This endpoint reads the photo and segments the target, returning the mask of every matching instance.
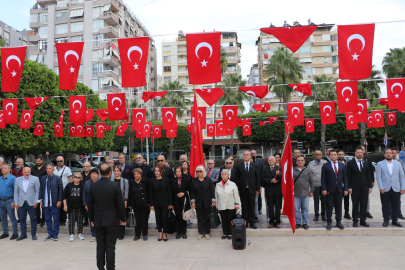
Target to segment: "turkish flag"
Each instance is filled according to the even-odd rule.
[[[268,124],[270,125],[269,121],[260,121],[259,124],[259,126],[262,126]]]
[[[238,126],[240,127],[247,123],[248,123],[253,119],[251,118],[240,118],[242,119],[238,119],[237,122]]]
[[[384,111],[382,110],[375,110],[371,112],[373,117],[373,126],[377,128],[386,126],[385,125],[384,122]]]
[[[186,131],[189,131],[187,132],[192,133],[191,123],[190,125],[189,123],[186,127]]]
[[[344,81],[342,82],[336,82],[336,85],[337,97],[339,113],[344,113],[357,111],[356,110],[358,99],[357,97],[358,93],[358,81]]]
[[[243,129],[243,136],[250,136],[251,134],[251,123],[247,123],[242,127]]]
[[[285,133],[291,132],[289,133],[294,133],[294,127],[290,122],[289,120],[285,120],[284,122],[285,126]],[[290,131],[289,129],[290,126]]]
[[[357,109],[356,122],[360,123],[365,122],[367,122],[367,100],[365,99],[363,100],[358,100],[357,105]]]
[[[348,79],[357,80],[369,78],[371,76],[372,66],[372,61],[373,47],[375,24],[359,24],[357,25],[346,25],[338,26],[338,43],[339,51],[338,49],[339,67],[339,79]]]
[[[34,98],[24,98],[24,99],[28,105],[31,109],[32,110],[34,110],[46,100],[50,98],[48,97],[38,97]]]
[[[86,137],[94,137],[93,126],[85,126],[86,133]]]
[[[110,131],[112,128],[112,126],[105,126],[105,129],[106,131]]]
[[[271,107],[270,103],[265,103],[267,104],[254,104],[253,107],[257,112],[261,112],[259,111],[267,113],[270,109],[270,105]]]
[[[268,117],[269,121],[269,125],[273,123],[273,122],[278,120],[280,118],[278,117]]]
[[[117,127],[116,135],[118,136],[122,136],[121,137],[125,135],[125,130],[124,126],[120,125]]]
[[[404,93],[405,79],[403,78],[401,79],[386,79],[387,87],[388,107],[390,109],[400,109],[404,107],[405,99],[405,91]]]
[[[124,120],[126,117],[125,97],[125,93],[118,93],[114,94],[107,94],[109,117],[110,120]]]
[[[83,124],[77,124],[76,126],[75,124],[76,130],[76,137],[85,137],[85,133],[84,126]]]
[[[388,98],[380,98],[379,103],[379,104],[384,106],[388,105],[389,101]]]
[[[320,109],[321,119],[321,123],[325,125],[330,124],[334,124],[336,123],[335,108],[335,102],[333,101],[329,101],[325,102],[320,102]]]
[[[144,126],[142,130],[142,136],[143,138],[147,138],[151,137],[151,130],[153,126],[152,122],[146,122],[145,121]],[[177,128],[177,125],[176,126]]]
[[[199,118],[200,124],[201,129],[205,129],[206,127],[206,107],[198,107]],[[191,116],[193,117],[193,110]]]
[[[176,112],[176,107],[168,107],[166,108],[161,108],[162,114],[162,121],[163,129],[165,130],[172,129],[176,127],[177,127]]]
[[[63,137],[63,128],[62,124],[58,123],[53,123],[54,129],[55,137]]]
[[[314,119],[305,119],[305,125],[307,134],[308,133],[314,132],[315,130]]]
[[[177,126],[172,129],[166,130],[166,138],[176,138],[177,136]]]
[[[224,127],[229,128],[235,128],[237,127],[237,123],[238,117],[237,118],[238,106],[236,105],[223,105],[222,108],[223,117],[223,121]]]
[[[162,133],[162,127],[160,126],[153,126],[153,138],[161,138],[162,136],[161,131]]]
[[[291,27],[280,27],[260,28],[261,31],[274,36],[282,43],[294,53],[301,47],[310,36],[317,28],[317,26],[293,26]]]
[[[121,63],[122,83],[122,87],[139,87],[143,86],[147,84],[145,75],[146,71],[148,57],[149,47],[149,37],[137,37],[133,38],[124,38],[118,39],[118,44],[120,55]]]
[[[220,88],[208,88],[206,89],[193,89],[210,107],[218,101],[224,94],[223,90]]]
[[[215,123],[216,127],[215,128],[216,132],[216,136],[226,136],[227,132],[227,130],[224,126],[223,120],[216,120]]]
[[[374,119],[372,114],[367,114],[367,128],[372,128],[376,127],[374,125]]]
[[[60,122],[58,123],[63,124],[63,121],[65,112],[63,109],[61,112],[60,118]]]
[[[94,110],[92,109],[86,109],[86,114],[85,123],[86,123],[93,119],[94,117]]]
[[[238,89],[257,98],[263,99],[268,94],[269,90],[268,91],[268,86],[252,86],[242,87],[242,86]]]
[[[283,210],[282,215],[287,215],[293,232],[295,232],[295,217],[294,194],[294,186],[293,167],[293,163],[290,134],[287,134],[286,140],[285,140],[283,153],[280,161],[280,165],[283,171],[282,176],[282,192],[284,200],[284,204],[282,208]]]
[[[101,121],[105,121],[108,118],[109,114],[109,110],[107,109],[97,109],[96,112],[97,116],[99,117]]]
[[[83,50],[84,42],[72,42],[68,43],[55,43],[57,53],[59,68],[59,88],[62,90],[75,90],[81,63],[81,58]]]
[[[187,57],[189,80],[189,84],[205,84],[221,82],[221,68],[220,61],[221,39],[221,32],[216,32],[212,33],[186,34],[187,52]]]
[[[293,126],[300,126],[304,125],[304,104],[302,103],[289,103],[288,105],[287,103],[288,113],[288,119]]]
[[[397,124],[396,119],[396,113],[394,112],[388,112],[386,113],[387,121],[387,125],[395,125]]]
[[[135,108],[137,109],[132,109],[132,130],[136,130],[144,128],[143,127],[143,123],[145,122],[146,114],[146,108]]]
[[[307,96],[311,96],[312,95],[311,84],[309,83],[304,83],[302,84],[289,84],[287,85],[294,89],[295,90],[302,93]]]
[[[43,132],[44,124],[42,123],[35,123],[34,128],[33,136],[34,135],[39,136],[43,136]]]
[[[143,92],[142,97],[142,98],[145,104],[150,99],[159,99],[164,97],[167,92],[168,91],[150,91],[148,92]]]
[[[3,112],[4,122],[6,125],[9,124],[18,124],[18,99],[3,99],[2,102],[3,108]],[[4,76],[3,79],[4,81]]]
[[[0,129],[5,129],[6,127],[4,119],[3,110],[0,110]]]
[[[34,114],[34,110],[23,110],[21,115],[20,124],[20,129],[30,129],[31,124],[33,115]]]
[[[358,129],[358,123],[356,121],[355,113],[351,112],[345,114],[346,118],[346,126],[347,130],[354,130]]]
[[[105,123],[96,123],[96,137],[99,138],[103,138],[105,133],[106,128]]]
[[[2,68],[2,92],[17,92],[19,87],[21,77],[24,66],[25,56],[26,58],[27,45],[22,47],[6,48],[1,48],[1,54],[2,62],[1,60]]]
[[[69,129],[69,136],[72,137],[77,137],[76,132],[76,127],[74,126],[70,126]]]
[[[198,106],[197,95],[194,91],[194,98],[193,107],[191,108],[192,112],[192,118],[191,122],[192,128],[191,140],[190,159],[190,172],[194,172],[199,165],[205,167],[205,164],[203,154],[203,141],[201,123],[200,119],[200,115],[198,111]]]
[[[207,124],[207,137],[214,137],[215,135],[215,124]]]
[[[136,130],[136,137],[137,139],[141,139],[142,137],[142,129],[138,129],[140,130]],[[143,139],[142,140],[143,142]]]
[[[86,117],[82,117],[86,115],[86,96],[82,95],[83,96],[69,96],[69,108],[70,122],[76,124],[83,124],[85,123]]]

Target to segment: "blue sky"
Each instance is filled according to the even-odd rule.
[[[23,30],[24,28],[29,29],[29,15],[30,7],[32,7],[36,1],[34,0],[17,0],[9,1],[3,0],[1,4],[0,15],[0,20],[18,30]]]

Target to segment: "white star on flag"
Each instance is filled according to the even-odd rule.
[[[398,92],[395,96],[395,98],[399,98]]]
[[[348,98],[344,99],[347,101],[345,102],[349,102],[350,99]]]
[[[16,76],[16,72],[13,70],[12,74],[11,72],[12,76],[12,77]]]
[[[326,116],[329,116],[329,113],[327,113]]]
[[[75,69],[76,68],[71,67],[70,70],[71,73],[73,73]]]
[[[79,110],[76,110],[77,115],[79,112]]]
[[[204,58],[203,62],[199,62],[202,63],[202,67],[205,67],[203,66],[207,67],[207,62],[208,64],[207,60],[206,62]]]
[[[211,89],[208,89],[207,92],[210,93],[211,91]]]
[[[358,114],[361,115],[361,111],[359,111]]]
[[[140,66],[136,63],[132,66],[134,66],[134,70],[138,70],[138,66]]]
[[[353,59],[352,61],[357,60],[358,62],[358,57],[360,56],[356,54],[356,51],[354,55],[352,55]]]
[[[119,108],[117,107],[114,109],[117,111],[119,111]]]

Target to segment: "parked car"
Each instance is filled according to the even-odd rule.
[[[103,156],[93,156],[92,159],[93,163],[97,165],[99,165],[101,163],[106,162],[105,157]],[[87,162],[90,160],[90,157],[85,157],[80,160],[82,163]]]
[[[71,169],[72,173],[78,172],[82,173],[83,171],[83,163],[81,161],[77,160],[74,160],[69,159],[65,160],[65,165]],[[56,164],[56,159],[51,161],[53,162],[51,163]]]

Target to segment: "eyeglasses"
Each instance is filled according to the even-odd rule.
[[[63,162],[63,160],[57,160],[56,162],[61,163],[59,162]]]
[[[164,160],[158,160],[158,162],[164,162]]]
[[[215,164],[213,163],[206,163],[210,165]]]
[[[226,164],[232,164],[232,162],[226,162]]]
[[[195,171],[198,173],[202,173],[204,171]]]
[[[79,179],[80,179],[82,178],[78,176],[74,176],[74,178]]]

